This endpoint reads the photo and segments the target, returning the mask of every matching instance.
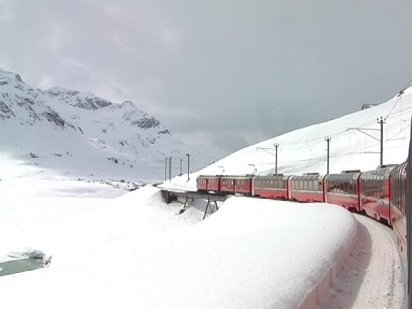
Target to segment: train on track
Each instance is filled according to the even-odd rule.
[[[363,172],[356,170],[346,170],[339,174],[333,174],[321,175],[317,173],[310,173],[298,176],[278,174],[266,175],[247,175],[239,176],[219,175],[215,176],[207,175],[202,175],[197,178],[197,192],[221,195],[243,195],[262,198],[287,200],[299,202],[325,202],[340,205],[353,212],[362,213],[383,223],[392,228],[396,237],[399,251],[406,256],[407,252],[407,241],[406,237],[407,229],[406,210],[407,174],[407,162],[397,165],[380,166],[375,170]]]

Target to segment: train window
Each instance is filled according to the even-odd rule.
[[[314,189],[314,185],[313,181],[309,180],[311,181],[308,181],[308,190],[313,191]]]

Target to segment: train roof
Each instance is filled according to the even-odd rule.
[[[343,170],[342,169],[341,174],[348,174],[361,173],[361,170],[359,169],[355,169],[351,170]]]
[[[221,175],[199,175],[198,178],[200,177],[213,178],[211,177],[215,178],[218,178],[223,176]]]
[[[282,174],[268,174],[266,175],[256,175],[256,178],[260,178],[275,177],[280,178],[289,177],[289,176]]]

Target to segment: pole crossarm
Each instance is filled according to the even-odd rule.
[[[358,128],[354,127],[352,128],[348,128],[347,131],[354,130],[359,131],[359,132],[364,134],[370,137],[375,140],[380,141],[380,139],[372,135],[365,132],[363,131],[380,131],[380,129],[366,128]]]
[[[273,150],[271,151],[275,150],[275,148],[263,147],[256,147],[256,150],[262,150],[271,155],[275,157],[277,155],[273,153],[268,150]]]

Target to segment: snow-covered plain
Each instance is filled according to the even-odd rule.
[[[339,206],[324,204],[303,204],[238,197],[229,198],[218,211],[203,221],[204,202],[198,201],[181,214],[179,203],[163,204],[158,188],[147,186],[128,193],[105,184],[79,181],[63,176],[64,165],[57,172],[16,160],[11,154],[0,153],[0,257],[6,258],[10,253],[40,250],[53,257],[50,266],[42,269],[0,277],[0,301],[3,308],[233,308],[283,308],[314,307],[312,290],[324,282],[325,272],[332,271],[331,279],[317,299],[320,308],[402,308],[404,304],[404,281],[401,263],[389,229],[367,218],[355,216]],[[181,176],[163,185],[178,188],[194,188],[197,174],[273,173],[274,143],[279,143],[279,172],[300,174],[309,171],[325,172],[324,135],[332,136],[331,155],[331,172],[356,168],[364,170],[375,168],[379,161],[379,142],[364,133],[375,134],[363,129],[377,127],[376,118],[385,115],[385,158],[387,163],[400,163],[406,158],[412,102],[411,89],[384,104],[329,122],[298,130],[241,150],[190,177]],[[353,243],[351,258],[346,256]]]

